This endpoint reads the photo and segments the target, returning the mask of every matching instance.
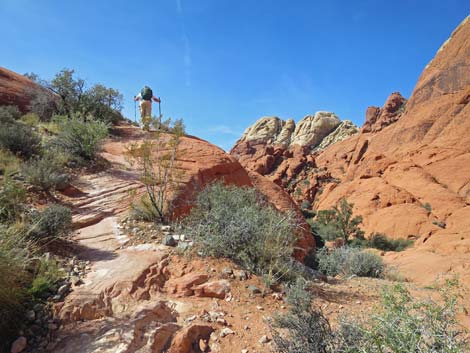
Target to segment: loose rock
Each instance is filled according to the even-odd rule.
[[[229,328],[226,328],[222,329],[220,333],[220,337],[226,337],[226,336],[231,334],[235,334],[235,332]]]
[[[18,353],[23,352],[27,345],[27,341],[26,337],[22,336],[21,336],[14,341],[11,347],[11,353]]]

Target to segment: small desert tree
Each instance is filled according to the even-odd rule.
[[[114,123],[123,118],[121,114],[123,95],[115,89],[106,87],[101,84],[96,84],[88,89],[86,81],[76,76],[75,71],[71,69],[63,69],[50,81],[40,79],[36,74],[30,73],[24,75],[57,95],[58,98],[51,101],[51,96],[44,92],[40,94],[36,92],[32,92],[33,99],[31,103],[30,109],[37,114],[44,120],[49,120],[54,113],[58,113],[66,116],[71,117],[78,113],[86,120],[89,115],[98,120],[108,123]]]
[[[182,178],[182,173],[178,167],[178,157],[182,152],[179,148],[185,130],[184,125],[182,120],[176,120],[172,128],[170,133],[165,133],[160,130],[155,131],[148,134],[142,143],[134,143],[127,147],[127,153],[128,159],[132,165],[137,165],[141,174],[141,180],[146,190],[146,194],[141,201],[147,209],[150,216],[156,218],[155,220],[164,223],[168,222],[168,217],[172,211],[172,204],[170,200],[172,193],[176,192],[179,184]]]
[[[357,216],[353,217],[353,204],[347,202],[346,198],[342,198],[332,209],[318,211],[317,218],[314,224],[314,230],[320,234],[325,240],[334,240],[339,238],[343,240],[346,245],[352,238],[359,239],[364,239],[364,232],[358,227],[362,222],[362,216]]]

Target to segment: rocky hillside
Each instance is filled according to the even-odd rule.
[[[269,140],[252,142],[244,135],[231,152],[247,168],[264,175],[287,190],[299,204],[307,200],[316,209],[327,209],[344,197],[354,204],[355,212],[363,216],[365,233],[382,232],[391,237],[406,237],[418,239],[414,248],[389,258],[410,278],[430,284],[437,277],[457,273],[468,282],[470,275],[468,264],[468,254],[470,250],[470,178],[470,134],[470,19],[466,18],[439,50],[434,58],[423,71],[408,102],[399,93],[393,93],[382,108],[368,107],[365,124],[360,133],[331,145],[322,152],[311,152],[310,146],[292,144],[288,147]],[[302,141],[317,141],[324,138],[326,127],[317,138],[310,137]],[[322,126],[334,126],[328,123],[334,119],[330,115]],[[279,127],[270,131],[281,131]],[[250,136],[253,128],[247,130]]]
[[[30,110],[31,101],[40,96],[42,101],[54,101],[55,97],[50,91],[37,84],[24,76],[2,67],[0,67],[0,105],[16,105],[24,113]]]
[[[264,117],[258,120],[253,126],[249,127],[231,150],[230,154],[236,157],[245,168],[267,177],[284,188],[298,201],[305,198],[309,200],[308,196],[294,193],[298,179],[297,175],[312,164],[311,156],[333,144],[343,140],[357,133],[358,129],[350,120],[341,121],[334,113],[324,112],[318,112],[314,115],[309,115],[305,117],[296,125],[292,118],[285,121],[277,117]]]

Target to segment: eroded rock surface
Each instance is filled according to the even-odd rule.
[[[205,350],[222,346],[221,342],[210,341],[210,335],[216,328],[204,321],[204,315],[193,314],[191,320],[182,317],[194,304],[191,300],[199,301],[197,312],[214,305],[213,301],[230,302],[232,294],[232,285],[229,280],[222,278],[196,260],[175,269],[174,259],[169,256],[173,248],[162,245],[158,242],[129,245],[132,236],[126,228],[120,225],[120,220],[135,196],[143,192],[138,173],[125,157],[126,145],[143,140],[144,133],[134,127],[121,126],[116,128],[117,137],[110,139],[103,148],[102,156],[112,165],[103,172],[82,176],[64,191],[63,198],[72,205],[76,245],[75,252],[79,260],[89,261],[90,265],[86,276],[71,286],[69,295],[55,305],[54,312],[61,325],[51,350],[57,352],[199,352],[202,346]],[[179,192],[174,193],[175,204],[186,205],[174,217],[181,217],[189,212],[192,198],[208,183],[218,180],[231,184],[256,187],[278,210],[300,212],[287,193],[267,179],[261,183],[243,168],[237,160],[211,144],[197,138],[183,137],[180,147],[183,152],[178,158],[178,166],[183,172]],[[299,234],[306,236],[299,244],[305,250],[294,254],[301,260],[314,244],[308,228],[299,228]]]
[[[317,147],[321,143],[323,139],[336,129],[341,123],[340,119],[333,113],[327,112],[318,112],[314,115],[310,115],[305,117],[297,124],[295,129],[291,138],[291,145],[307,146],[311,148]]]
[[[404,113],[407,101],[399,92],[395,92],[390,95],[382,108],[376,107],[368,107],[366,111],[366,120],[362,128],[362,132],[376,132],[380,131],[384,128],[396,122]]]
[[[263,174],[283,187],[300,204],[304,201],[312,204],[315,209],[327,209],[344,197],[354,204],[354,212],[363,216],[365,233],[381,232],[390,237],[417,239],[413,248],[398,254],[387,254],[386,258],[399,267],[408,278],[425,284],[457,274],[463,283],[470,283],[470,268],[467,263],[470,250],[470,237],[468,220],[470,216],[470,95],[470,20],[468,16],[441,48],[422,73],[408,102],[397,93],[391,94],[383,108],[369,108],[366,114],[366,122],[361,133],[329,146],[322,152],[311,153],[294,149],[288,152],[279,148],[258,144],[242,149],[241,145],[236,146],[232,152],[246,168]]]

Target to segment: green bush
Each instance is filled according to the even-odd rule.
[[[291,257],[297,240],[296,231],[297,222],[294,215],[281,213],[263,201],[255,189],[232,186],[225,186],[219,182],[206,187],[198,196],[195,204],[183,230],[195,243],[200,254],[207,256],[230,258],[243,268],[264,276],[269,284],[287,278],[292,275],[292,262]]]
[[[53,190],[62,190],[67,186],[70,180],[70,177],[68,173],[64,172],[64,165],[59,159],[49,154],[44,157],[32,160],[25,163],[22,168],[22,173],[28,183],[46,192]]]
[[[298,279],[287,291],[287,302],[289,306],[288,312],[283,315],[275,315],[271,324],[272,336],[276,348],[275,352],[280,353],[300,353],[333,352],[333,333],[328,320],[321,311],[311,308],[311,296],[307,289],[307,285],[302,279]]]
[[[413,241],[408,239],[390,239],[385,235],[381,233],[373,233],[367,241],[367,246],[381,250],[386,251],[395,251],[397,252],[402,251],[413,244]]]
[[[26,297],[26,288],[30,280],[30,276],[26,269],[29,260],[28,247],[24,240],[22,233],[15,229],[0,225],[0,351],[9,351],[8,343],[17,334],[24,309],[23,302]]]
[[[13,181],[7,178],[2,181],[0,185],[0,223],[12,223],[20,218],[22,213],[25,208],[24,204],[26,200],[26,190],[19,185]]]
[[[61,151],[70,155],[79,161],[82,160],[88,161],[94,159],[100,148],[102,143],[108,134],[108,126],[104,123],[100,121],[90,120],[85,121],[84,119],[77,115],[71,119],[65,119],[63,118],[58,120],[59,128],[59,134],[51,141],[51,145]]]
[[[41,139],[39,135],[32,130],[32,128],[21,123],[14,122],[12,123],[5,123],[0,124],[0,146],[27,159],[40,153],[41,145]]]
[[[10,151],[2,148],[0,148],[0,175],[9,176],[16,173],[20,168],[21,160],[15,155]]]
[[[317,216],[312,225],[314,232],[320,235],[324,240],[335,240],[339,238],[343,240],[344,244],[348,244],[352,238],[357,239],[364,239],[364,232],[358,227],[362,222],[362,217],[358,216],[354,217],[352,212],[353,204],[348,203],[346,199],[342,198],[332,209],[318,211]]]
[[[422,204],[422,207],[429,213],[433,212],[432,211],[432,207],[430,203],[426,202],[427,203]]]
[[[346,246],[339,248],[330,250],[326,249],[320,249],[317,253],[318,269],[326,275],[335,276],[340,274],[348,276],[353,275],[361,277],[382,277],[385,269],[385,266],[381,257],[375,254],[355,248]]]
[[[41,211],[33,212],[30,218],[31,226],[31,236],[37,239],[52,239],[66,235],[71,227],[72,217],[70,209],[58,204],[53,204]]]
[[[9,105],[3,105],[1,106],[0,107],[0,125],[13,123],[18,119],[20,118],[21,114],[17,106]]]
[[[356,318],[349,318],[341,323],[339,346],[349,352],[432,352],[447,353],[468,352],[470,348],[468,341],[468,332],[459,325],[455,317],[457,312],[457,296],[452,293],[453,284],[448,283],[440,292],[441,296],[439,300],[435,301],[430,299],[424,300],[415,299],[403,285],[399,284],[392,287],[385,287],[382,293],[382,300],[380,306],[376,308],[370,317]],[[347,341],[344,337],[348,337]]]
[[[152,204],[149,197],[146,195],[142,197],[137,201],[131,204],[131,212],[130,214],[133,219],[138,220],[150,222],[154,222],[156,220],[160,219],[158,213],[155,208]]]
[[[20,120],[25,124],[31,127],[35,127],[39,125],[40,121],[39,117],[37,114],[33,113],[29,113],[24,115],[23,115]]]
[[[47,295],[50,290],[60,279],[64,277],[65,273],[59,266],[55,260],[47,258],[43,256],[39,260],[39,264],[35,273],[35,275],[28,292],[35,297],[41,298],[45,295]]]
[[[345,353],[393,353],[423,352],[438,353],[452,353],[469,352],[470,346],[467,338],[469,332],[460,326],[455,318],[457,311],[457,296],[452,293],[452,286],[446,286],[441,292],[441,298],[437,301],[415,299],[404,286],[400,285],[384,288],[380,305],[374,309],[371,314],[354,317],[340,317],[339,328],[333,329],[328,320],[321,311],[311,306],[311,296],[306,290],[305,285],[297,284],[288,291],[287,300],[289,304],[289,311],[285,316],[276,315],[272,323],[273,337],[277,353],[334,353],[338,352]]]

